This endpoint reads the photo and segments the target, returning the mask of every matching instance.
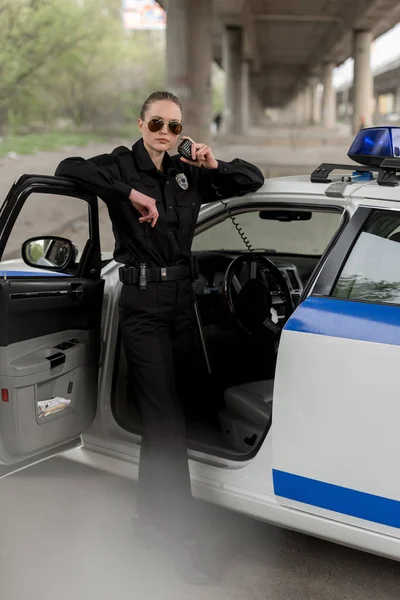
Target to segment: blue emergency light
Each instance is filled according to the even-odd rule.
[[[312,173],[310,179],[312,183],[331,183],[330,175],[332,171],[336,170],[353,172],[351,176],[342,176],[342,181],[347,183],[356,180],[372,180],[374,171],[378,174],[376,181],[378,185],[391,187],[400,185],[400,127],[373,127],[361,129],[357,134],[348,152],[348,157],[361,165],[357,167],[347,164],[321,163]]]
[[[380,166],[384,159],[400,157],[400,127],[372,127],[361,129],[356,136],[348,152],[349,158],[363,165],[372,166]]]

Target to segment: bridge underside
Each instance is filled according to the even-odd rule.
[[[211,105],[211,64],[213,60],[223,67],[226,77],[225,104],[223,118],[223,129],[235,133],[244,132],[250,123],[258,123],[266,107],[284,109],[291,119],[309,124],[320,122],[327,128],[334,128],[336,120],[335,93],[332,84],[332,70],[351,56],[355,58],[353,129],[371,122],[373,111],[373,87],[369,63],[370,47],[373,40],[394,26],[400,19],[400,1],[394,0],[264,0],[160,0],[160,4],[167,10],[167,86],[180,95],[184,103],[186,119],[195,134],[207,139],[212,116]],[[322,103],[317,93],[318,82],[324,84]]]

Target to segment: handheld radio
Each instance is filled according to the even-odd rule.
[[[185,139],[179,144],[179,145],[177,149],[178,153],[183,157],[189,160],[193,160],[191,152],[192,144],[191,140]]]

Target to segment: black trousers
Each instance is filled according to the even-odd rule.
[[[123,342],[129,369],[133,379],[135,396],[140,405],[143,422],[143,432],[139,471],[138,510],[139,516],[152,519],[165,534],[177,540],[192,537],[196,533],[188,463],[184,414],[180,398],[190,405],[190,396],[196,385],[195,376],[194,351],[197,335],[191,280],[182,280],[148,284],[146,289],[142,290],[137,286],[123,284],[120,302],[120,317]]]

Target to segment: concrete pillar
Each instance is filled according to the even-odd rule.
[[[345,106],[344,113],[343,115],[346,121],[347,121],[349,116],[350,110],[349,112],[350,100],[350,88],[345,88],[347,89],[343,90],[343,102]]]
[[[293,96],[291,100],[289,106],[289,124],[293,126],[297,124],[297,96]]]
[[[307,123],[307,117],[306,113],[307,107],[307,96],[306,89],[304,88],[298,91],[295,97],[294,106],[294,123],[301,127],[305,126]]]
[[[250,97],[251,92],[250,85],[250,81],[251,61],[244,61],[242,68],[242,125],[244,133],[248,132],[251,125],[251,120]]]
[[[281,108],[279,112],[279,122],[281,125],[288,126],[292,124],[293,120],[293,110],[292,103],[290,100],[287,104],[282,107]]]
[[[311,125],[316,125],[320,123],[321,114],[320,105],[320,101],[318,87],[318,83],[319,83],[317,78],[313,78],[310,82],[310,100],[311,104],[310,109],[310,119]]]
[[[303,92],[303,97],[304,115],[303,122],[304,126],[307,126],[311,124],[311,91],[309,85],[307,84],[304,89]]]
[[[263,118],[263,106],[260,94],[257,88],[254,83],[253,84],[250,79],[250,96],[249,100],[250,112],[250,116],[251,124],[257,126],[262,122]]]
[[[283,125],[290,125],[292,121],[291,102],[289,101],[286,105],[282,106],[279,112],[279,123]]]
[[[291,116],[291,121],[292,125],[296,125],[297,124],[298,112],[298,97],[296,92],[292,97],[290,101],[290,108],[289,108]]]
[[[400,114],[400,87],[398,87],[396,88],[394,96],[395,96],[394,101],[394,112],[398,114]]]
[[[323,84],[324,88],[322,102],[322,126],[327,129],[333,129],[336,124],[336,96],[333,84],[333,75],[334,63],[330,62],[324,64]]]
[[[306,125],[314,125],[318,123],[319,121],[318,99],[319,101],[318,92],[318,80],[315,78],[311,78],[313,79],[309,80],[304,90],[305,99],[304,106],[305,113],[305,117],[304,121]]]
[[[358,132],[361,127],[371,126],[373,122],[373,80],[370,62],[370,52],[373,35],[370,31],[358,31],[354,31],[353,44],[354,70],[354,80],[353,85],[354,89],[353,106],[353,118],[352,125],[354,134]]]
[[[210,127],[212,119],[212,96],[211,79],[212,57],[212,0],[201,0],[201,2],[187,2],[187,0],[168,0],[167,11],[166,57],[167,61],[167,89],[178,96],[183,105],[183,112],[184,134],[188,135],[196,141],[208,144],[211,138]]]
[[[294,126],[298,125],[299,111],[299,102],[297,94],[295,95],[294,95],[290,101],[289,106],[289,114],[290,124]]]
[[[382,117],[380,107],[380,96],[377,92],[377,94],[374,94],[372,101],[372,119],[374,124],[378,124]]]
[[[242,134],[243,130],[243,65],[244,38],[242,26],[227,26],[225,32],[223,43],[223,67],[225,71],[226,81],[225,91],[224,132],[227,134]],[[196,2],[198,5],[202,2]]]

